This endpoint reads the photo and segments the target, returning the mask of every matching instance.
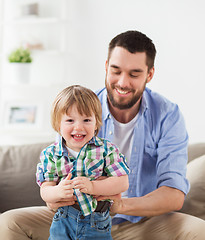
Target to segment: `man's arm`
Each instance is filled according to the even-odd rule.
[[[79,189],[82,192],[87,193],[93,195],[114,195],[118,194],[127,190],[129,186],[128,179],[128,175],[123,175],[123,176],[116,177],[118,176],[108,177],[99,181],[91,181],[86,177],[77,177],[72,180],[75,189]]]
[[[180,210],[183,205],[185,195],[180,190],[164,186],[161,187],[146,195],[141,197],[127,198],[123,198],[122,199],[120,195],[113,196],[109,196],[99,197],[97,199],[98,201],[109,198],[110,199],[114,200],[114,202],[110,210],[114,213],[136,216],[149,216],[147,217],[160,215],[168,212]]]
[[[54,211],[56,211],[59,207],[68,206],[74,205],[76,202],[74,195],[72,197],[68,199],[63,201],[59,201],[54,203],[50,203],[46,202],[47,207],[51,210]]]
[[[124,176],[116,177],[100,177],[96,180],[91,182],[88,178],[84,177],[78,177],[72,180],[71,179],[73,186],[76,185],[75,188],[77,188],[81,185],[77,182],[85,182],[92,186],[94,185],[95,191],[91,190],[89,191],[93,191],[93,195],[115,195],[127,190],[128,188],[128,175],[122,175]],[[48,199],[48,192],[47,194],[45,190],[44,195],[45,195],[44,200],[46,203],[49,209],[54,210],[58,209],[60,207],[71,205],[75,204],[76,198],[74,195],[68,197],[60,200],[61,199],[54,201],[54,199]],[[85,183],[81,184],[85,187]],[[47,197],[47,201],[45,200]],[[102,199],[106,199],[108,198],[104,198]]]

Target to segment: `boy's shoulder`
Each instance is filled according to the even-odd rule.
[[[113,143],[111,141],[104,138],[99,137],[95,136],[94,138],[95,140],[98,144],[96,145],[103,146],[105,147],[103,148],[110,149],[114,149],[112,148],[118,149],[118,147]]]
[[[99,145],[102,145],[106,143],[109,144],[114,145],[112,142],[106,139],[101,137],[95,136],[94,138],[95,142],[99,143]]]
[[[56,155],[62,155],[62,148],[59,142],[55,142],[51,144],[42,150],[41,154],[47,154],[51,155],[49,154]]]

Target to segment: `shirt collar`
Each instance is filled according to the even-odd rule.
[[[102,116],[103,121],[104,121],[111,116],[111,115],[108,104],[107,94],[107,90],[106,90],[104,95],[103,96],[103,100],[101,104],[104,103],[105,103],[103,107],[103,111]]]
[[[59,141],[54,143],[55,147],[55,149],[56,155],[61,156],[66,155],[64,154],[68,154],[70,156],[66,147],[65,146],[64,141],[61,135],[59,138]],[[96,146],[100,146],[104,144],[102,140],[99,137],[95,136],[85,145],[90,145],[94,144]]]
[[[146,87],[143,93],[143,96],[142,96],[140,108],[139,113],[141,115],[143,115],[148,108],[148,104],[147,93],[147,89]]]
[[[89,145],[94,144],[96,146],[100,146],[104,144],[103,142],[99,137],[95,136],[87,143]]]
[[[60,156],[64,155],[65,152],[67,152],[67,150],[65,146],[64,145],[62,136],[59,136],[59,140],[58,141],[54,143],[55,147],[55,151],[56,155]]]

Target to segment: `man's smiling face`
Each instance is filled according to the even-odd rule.
[[[146,56],[145,52],[131,53],[125,49],[121,47],[115,47],[112,51],[109,61],[106,64],[106,78],[105,83],[107,90],[109,103],[114,107],[121,109],[128,109],[132,107],[140,101],[147,82],[151,80],[153,74],[149,74],[153,70],[152,68],[148,74],[148,67],[146,64]]]

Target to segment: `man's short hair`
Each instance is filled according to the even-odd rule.
[[[118,46],[124,48],[131,53],[141,52],[145,52],[146,54],[146,63],[148,67],[148,71],[149,70],[154,66],[154,62],[156,54],[156,51],[155,46],[150,38],[149,38],[144,34],[138,31],[133,31],[135,30],[131,31],[127,31],[122,33],[118,35],[112,39],[109,45],[108,54],[108,63],[111,56],[111,54],[114,48]]]

